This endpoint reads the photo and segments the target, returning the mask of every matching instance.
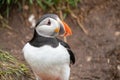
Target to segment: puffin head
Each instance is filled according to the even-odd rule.
[[[61,21],[59,17],[55,14],[46,14],[44,15],[40,18],[36,24],[35,30],[38,35],[45,37],[55,37],[59,35],[66,36],[72,35],[72,32],[69,26],[63,21]]]

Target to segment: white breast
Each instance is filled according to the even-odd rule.
[[[23,50],[24,56],[26,60],[35,72],[39,73],[40,72],[44,72],[48,73],[53,74],[53,70],[55,75],[57,72],[58,71],[66,66],[66,65],[69,66],[70,61],[70,57],[66,49],[65,49],[60,43],[58,47],[54,48],[48,45],[47,45],[40,47],[36,47],[32,46],[28,43],[24,46]]]

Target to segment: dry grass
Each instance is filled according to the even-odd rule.
[[[0,50],[0,80],[33,80],[33,78],[31,76],[29,69],[23,64],[18,61],[12,56],[7,52],[6,51]]]

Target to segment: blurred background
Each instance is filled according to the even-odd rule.
[[[70,80],[120,80],[120,0],[0,0],[0,80],[35,80],[32,72],[28,65],[25,61],[23,57],[22,50],[23,46],[32,38],[33,34],[34,26],[37,20],[43,15],[47,13],[52,13],[56,14],[70,26],[73,32],[73,36],[67,37],[67,42],[71,47],[76,57],[76,63],[71,68],[71,75]]]

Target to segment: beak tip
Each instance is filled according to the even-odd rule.
[[[72,32],[65,32],[64,36],[67,37],[67,36],[71,36],[72,34]]]
[[[72,31],[68,25],[67,26],[67,22],[66,24],[63,20],[62,22],[64,26],[65,31],[64,35],[65,37],[68,36],[72,35]]]

